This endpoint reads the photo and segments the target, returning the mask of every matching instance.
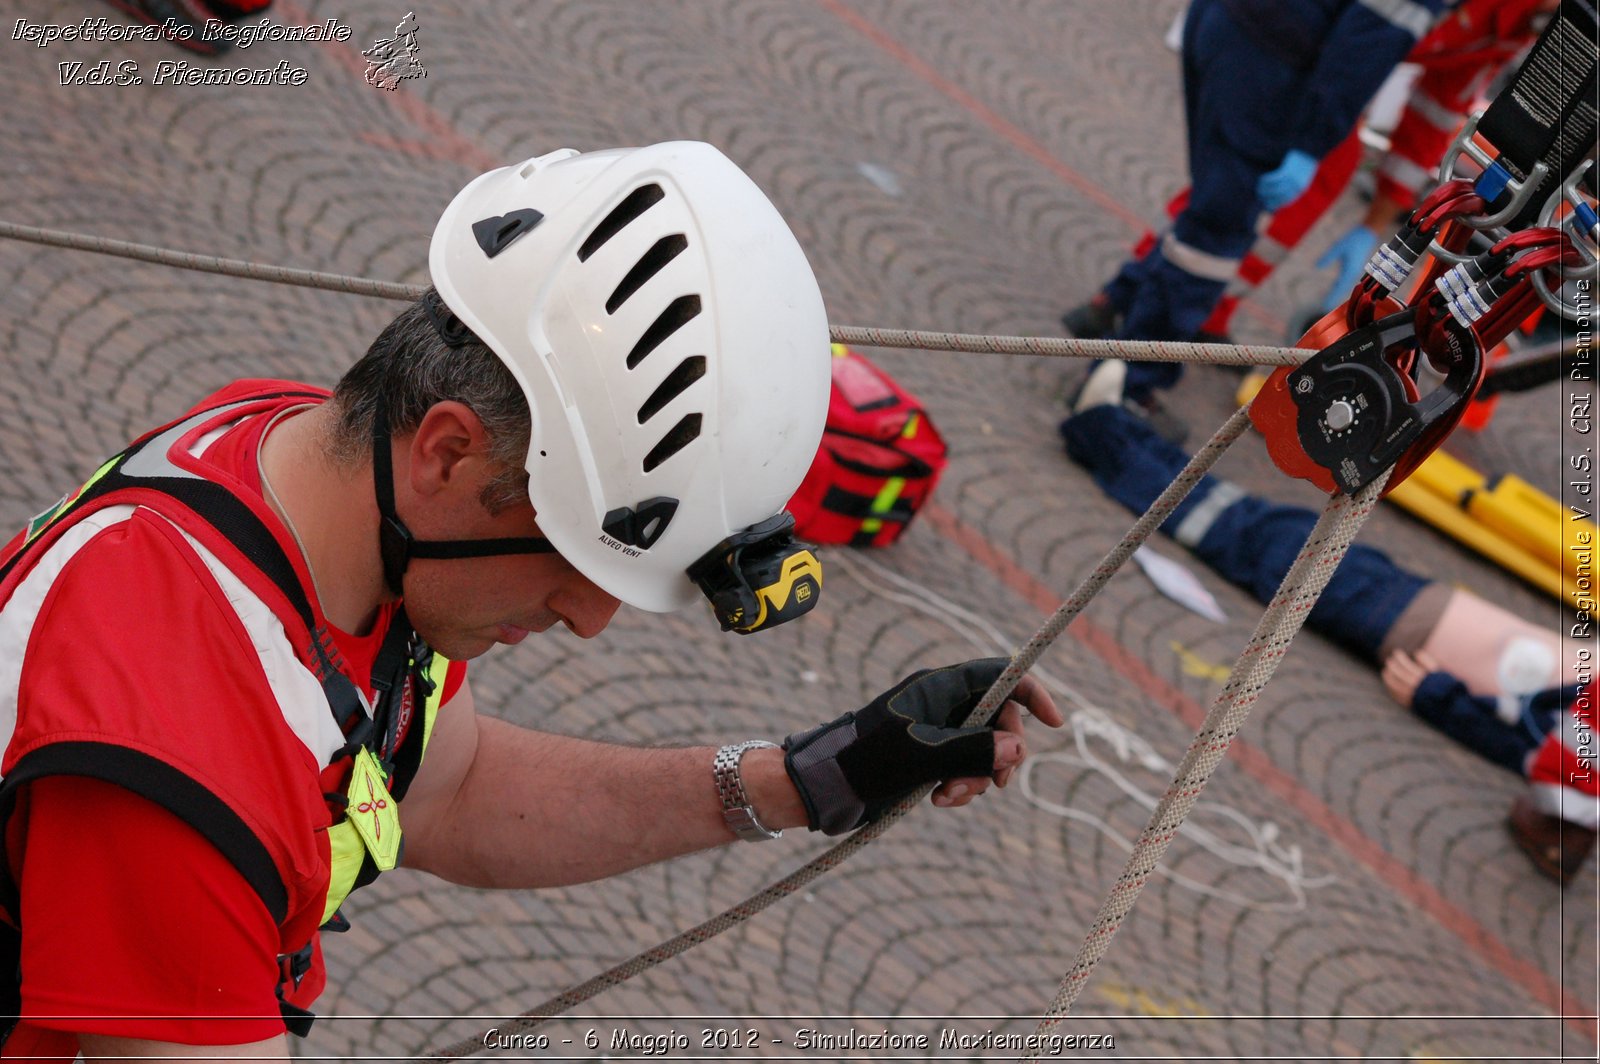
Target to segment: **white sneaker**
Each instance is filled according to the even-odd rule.
[[[1118,358],[1103,361],[1093,368],[1082,384],[1072,404],[1072,413],[1079,413],[1096,406],[1121,404],[1123,398],[1124,386],[1127,373],[1127,364]]]

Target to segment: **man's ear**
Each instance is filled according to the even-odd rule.
[[[476,414],[465,404],[455,401],[442,401],[430,407],[405,446],[408,452],[410,484],[419,495],[430,495],[445,489],[462,476],[481,466],[488,447],[488,435]]]

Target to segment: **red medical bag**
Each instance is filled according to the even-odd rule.
[[[842,345],[833,345],[831,398],[821,449],[788,508],[796,518],[796,536],[814,543],[885,546],[896,541],[933,490],[947,462],[946,445],[917,399],[864,357]]]

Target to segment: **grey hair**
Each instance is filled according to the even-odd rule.
[[[490,442],[490,459],[503,470],[487,485],[480,499],[492,514],[528,498],[525,464],[531,431],[531,416],[523,391],[508,368],[490,348],[475,338],[454,347],[444,342],[420,299],[395,318],[375,339],[364,356],[339,381],[332,396],[336,417],[329,445],[330,454],[338,463],[353,464],[370,458],[376,412],[382,402],[391,434],[402,435],[415,431],[430,408],[441,401],[458,401],[470,408],[483,424]]]

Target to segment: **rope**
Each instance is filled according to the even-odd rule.
[[[267,282],[313,288],[393,300],[414,301],[423,295],[425,287],[321,272],[289,268],[177,251],[150,245],[22,225],[0,221],[0,237],[43,245],[110,255],[192,270]]]
[[[751,918],[782,898],[788,897],[853,856],[917,805],[934,789],[930,783],[907,796],[876,821],[866,825],[785,878],[706,921],[610,969],[551,998],[497,1028],[502,1034],[513,1035],[525,1032]],[[1119,569],[1150,536],[1249,425],[1248,410],[1240,409],[1199,449],[1186,466],[1066,600],[1017,653],[969,715],[962,726],[982,725],[991,719],[1025,673]],[[480,1037],[463,1040],[418,1059],[424,1061],[452,1060],[472,1055],[485,1049]]]
[[[975,353],[1026,354],[1040,356],[1243,365],[1298,365],[1309,353],[1303,349],[1240,345],[973,335],[830,325],[830,339],[837,343]],[[109,255],[214,274],[400,301],[415,301],[427,290],[424,286],[382,281],[333,273],[304,270],[179,251],[148,245],[0,221],[0,237],[49,246]]]
[[[867,346],[913,348],[949,351],[1144,361],[1187,362],[1241,366],[1265,365],[1298,366],[1312,353],[1306,349],[1227,344],[1007,336],[990,336],[833,325],[830,330],[834,342]]]
[[[1368,519],[1389,477],[1388,471],[1353,497],[1334,495],[1262,616],[1250,640],[1234,666],[1227,685],[1214,702],[1178,768],[1171,785],[1153,812],[1117,881],[1110,890],[1056,996],[1035,1031],[1036,1036],[1047,1035],[1066,1016],[1123,921],[1227,750],[1363,523]],[[1029,1057],[1024,1064],[1036,1064],[1037,1057]]]

